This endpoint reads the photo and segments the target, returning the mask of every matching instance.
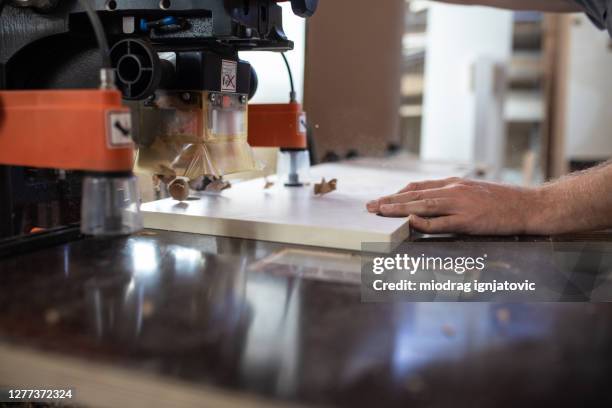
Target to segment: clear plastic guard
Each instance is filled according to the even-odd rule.
[[[83,178],[83,189],[81,209],[81,232],[88,235],[101,236],[109,236],[126,235],[143,230],[143,221],[140,212],[140,200],[136,177],[132,175],[121,176],[89,175]]]
[[[248,124],[247,105],[241,95],[203,92],[192,92],[188,102],[182,100],[179,93],[161,93],[156,100],[155,106],[149,108],[149,114],[155,114],[159,122],[156,128],[148,128],[153,140],[152,145],[139,147],[137,159],[137,168],[157,175],[184,177],[193,180],[203,176],[211,176],[220,177],[259,169],[248,141],[247,134]]]

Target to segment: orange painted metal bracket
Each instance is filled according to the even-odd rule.
[[[253,104],[248,106],[248,142],[253,147],[275,147],[291,149],[303,149],[307,148],[305,116],[299,103],[290,103],[288,104]]]
[[[131,121],[129,109],[122,106],[120,92],[112,90],[44,90],[42,91],[0,91],[0,164],[36,167],[106,172],[116,172],[131,171],[133,164],[133,144],[131,140]]]

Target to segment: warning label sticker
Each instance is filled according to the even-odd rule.
[[[107,114],[107,143],[110,148],[122,148],[127,147],[133,144],[132,135],[132,126],[131,113],[124,111],[109,111]]]
[[[237,62],[229,60],[222,60],[221,79],[221,92],[236,92],[237,86]]]
[[[307,131],[306,113],[302,112],[299,117],[298,120],[298,125],[299,133],[304,134],[308,133],[307,132]]]

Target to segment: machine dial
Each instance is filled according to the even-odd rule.
[[[160,85],[162,75],[159,57],[146,42],[136,39],[126,39],[118,42],[111,48],[111,58],[113,66],[116,71],[117,83],[123,93],[123,97],[127,100],[141,100],[153,95]]]

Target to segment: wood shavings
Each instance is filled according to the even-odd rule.
[[[176,171],[172,168],[164,164],[160,164],[159,167],[160,172],[158,173],[162,178],[167,177],[176,177],[177,175]]]
[[[157,175],[152,175],[152,183],[154,191],[159,192],[161,189],[161,185],[162,181],[161,180],[161,176]]]
[[[187,180],[183,178],[176,178],[172,180],[168,186],[168,191],[172,198],[179,201],[185,201],[189,196],[190,188]]]
[[[274,186],[274,182],[270,181],[266,178],[265,179],[264,190],[270,189],[270,188]]]
[[[323,177],[321,181],[322,182],[314,184],[314,194],[317,195],[324,195],[336,190],[337,186],[337,179],[333,179],[328,182]]]
[[[231,184],[229,181],[225,181],[221,178],[212,178],[212,181],[206,186],[205,191],[212,192],[220,192],[226,189],[227,189],[231,188]]]
[[[176,177],[175,175],[154,174],[152,177],[152,182],[154,191],[158,192],[162,190],[161,189],[162,184],[167,185],[173,181]]]

